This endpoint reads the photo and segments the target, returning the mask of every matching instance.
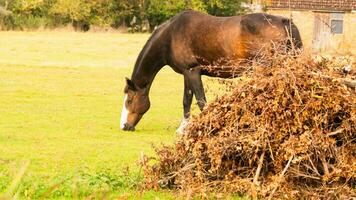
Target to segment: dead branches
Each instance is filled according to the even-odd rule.
[[[356,88],[356,81],[354,80],[347,79],[343,78],[334,78],[327,75],[319,74],[315,73],[311,73],[314,75],[319,76],[323,78],[327,79],[331,81],[338,81],[347,86],[351,88]]]
[[[336,71],[330,62],[324,63],[315,62],[310,56],[298,57],[286,55],[279,55],[272,58],[271,66],[261,66],[256,62],[252,67],[250,77],[235,87],[230,93],[223,95],[208,105],[201,114],[191,119],[184,136],[178,140],[175,146],[157,149],[157,163],[150,165],[144,161],[146,185],[149,189],[161,187],[175,188],[192,196],[219,193],[233,193],[246,195],[255,198],[312,199],[337,199],[355,195],[356,175],[356,110],[354,106],[356,99],[355,90],[344,85],[347,81],[343,79],[343,75]],[[352,84],[355,77],[348,75]],[[326,194],[333,194],[329,198]]]

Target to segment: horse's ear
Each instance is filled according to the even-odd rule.
[[[128,79],[130,78],[125,78],[126,80],[126,82],[128,89],[135,91],[137,89],[135,85],[132,80]]]

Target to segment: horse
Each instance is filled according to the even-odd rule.
[[[130,79],[126,77],[126,85],[124,91],[124,100],[120,124],[121,129],[125,131],[134,131],[137,124],[145,113],[149,110],[150,106],[149,94],[151,85],[156,75],[164,66],[168,65],[176,72],[184,76],[183,112],[183,119],[179,129],[181,132],[189,120],[193,94],[201,111],[206,103],[206,99],[201,76],[204,75],[212,77],[227,78],[232,78],[237,77],[230,71],[225,71],[221,74],[219,70],[208,70],[201,66],[205,66],[216,62],[220,60],[237,60],[248,59],[254,56],[256,52],[268,43],[286,40],[286,46],[300,49],[303,45],[298,28],[290,19],[263,13],[257,13],[238,16],[226,17],[217,17],[191,10],[187,10],[180,13],[157,28],[150,37],[139,54],[137,59]]]

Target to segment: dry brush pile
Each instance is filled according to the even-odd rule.
[[[164,146],[156,149],[156,157],[143,157],[141,161],[145,171],[145,187],[150,188],[165,188],[176,189],[189,196],[201,195],[226,194],[231,193],[249,196],[253,198],[276,198],[347,199],[356,195],[356,104],[354,83],[355,75],[355,70],[342,69],[345,65],[335,59],[316,58],[306,55],[295,57],[284,54],[267,59],[262,65],[255,63],[249,71],[249,80],[234,86],[231,92],[219,97],[208,105],[201,114],[192,118],[182,137],[172,146]]]

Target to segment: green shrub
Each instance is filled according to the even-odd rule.
[[[230,16],[242,12],[241,3],[246,0],[94,0],[90,1],[84,0],[25,0],[0,0],[0,7],[12,12],[11,16],[6,16],[0,13],[0,28],[7,30],[11,29],[26,30],[37,29],[41,27],[51,28],[71,24],[78,30],[83,30],[91,25],[103,27],[112,27],[117,28],[122,26],[129,27],[132,32],[140,32],[154,28],[183,10],[190,9],[197,10],[211,14],[221,16]]]

